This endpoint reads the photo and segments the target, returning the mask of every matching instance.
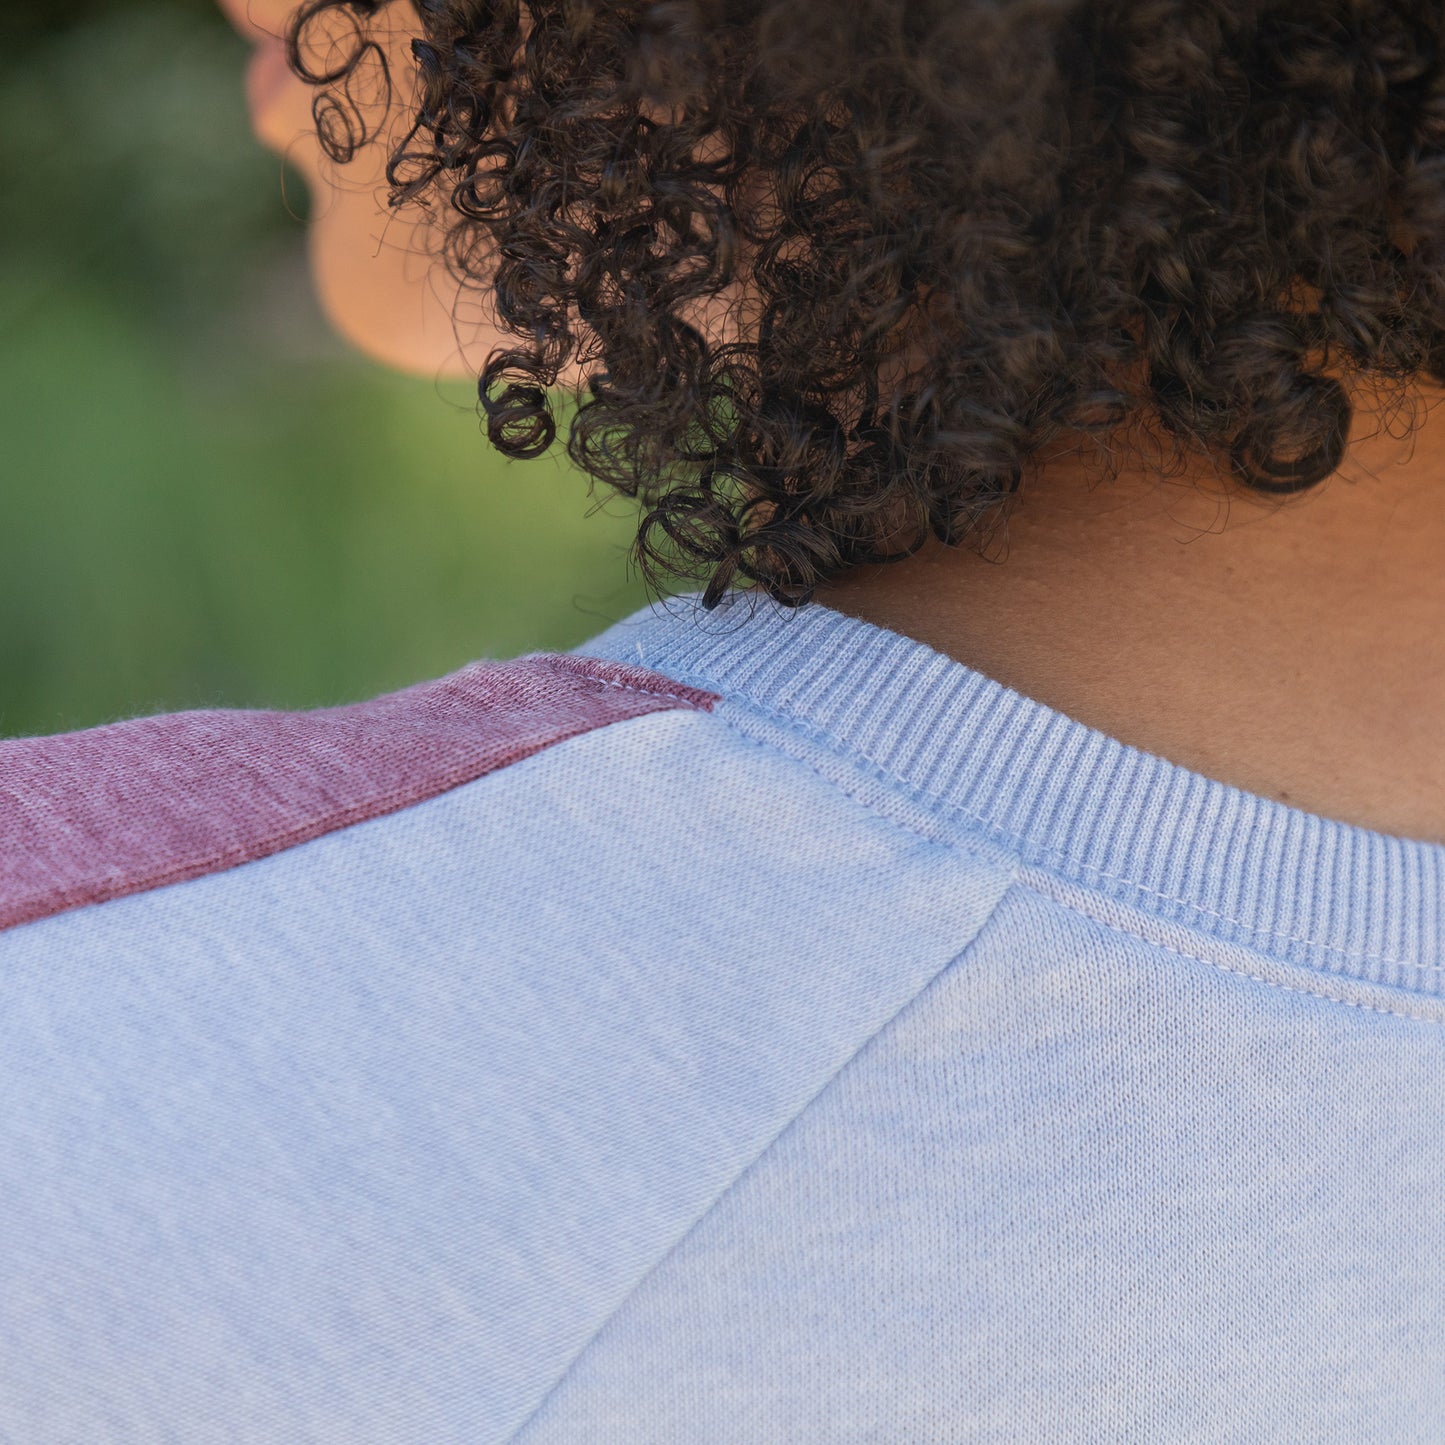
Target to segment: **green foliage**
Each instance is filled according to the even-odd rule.
[[[136,9],[135,0],[6,0],[0,7],[0,52],[12,63],[25,64],[30,48],[51,35],[78,30],[107,15],[123,14]],[[163,7],[203,22],[216,20],[213,0],[151,0],[151,9]]]

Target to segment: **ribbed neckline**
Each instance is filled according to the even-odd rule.
[[[1440,952],[1445,846],[1383,834],[1290,807],[1201,775],[1105,735],[907,637],[815,604],[791,611],[754,595],[736,594],[707,614],[688,596],[639,611],[578,651],[642,667],[797,720],[886,773],[938,811],[952,813],[1018,852],[1021,862],[1197,930],[1296,963],[1433,994],[1445,994]]]

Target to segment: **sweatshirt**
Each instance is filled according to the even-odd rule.
[[[380,699],[317,712],[197,711],[0,744],[0,1441],[8,1445],[325,1442],[354,1445],[757,1445],[1005,1441],[1445,1441],[1445,848],[1368,831],[1238,790],[1108,737],[912,640],[815,605],[793,610],[738,593],[710,614],[685,597],[644,609],[571,653],[487,662]]]

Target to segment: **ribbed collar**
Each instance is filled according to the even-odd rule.
[[[1428,993],[1445,994],[1440,943],[1445,846],[1385,835],[1297,809],[1232,787],[1125,744],[1023,695],[914,640],[815,604],[793,611],[751,595],[735,594],[709,615],[686,596],[639,611],[578,651],[651,668],[665,675],[798,720],[887,774],[942,813],[951,812],[1018,852],[1022,863],[1219,938],[1297,963]]]

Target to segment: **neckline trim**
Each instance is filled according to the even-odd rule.
[[[1297,964],[1437,996],[1445,994],[1440,944],[1445,845],[1397,837],[1301,810],[1224,783],[1127,744],[1013,690],[916,640],[813,603],[791,610],[755,594],[733,593],[708,614],[693,593],[640,610],[577,651],[636,665],[796,719],[892,777],[935,811],[952,816],[1012,850],[1023,863],[1199,932]]]

